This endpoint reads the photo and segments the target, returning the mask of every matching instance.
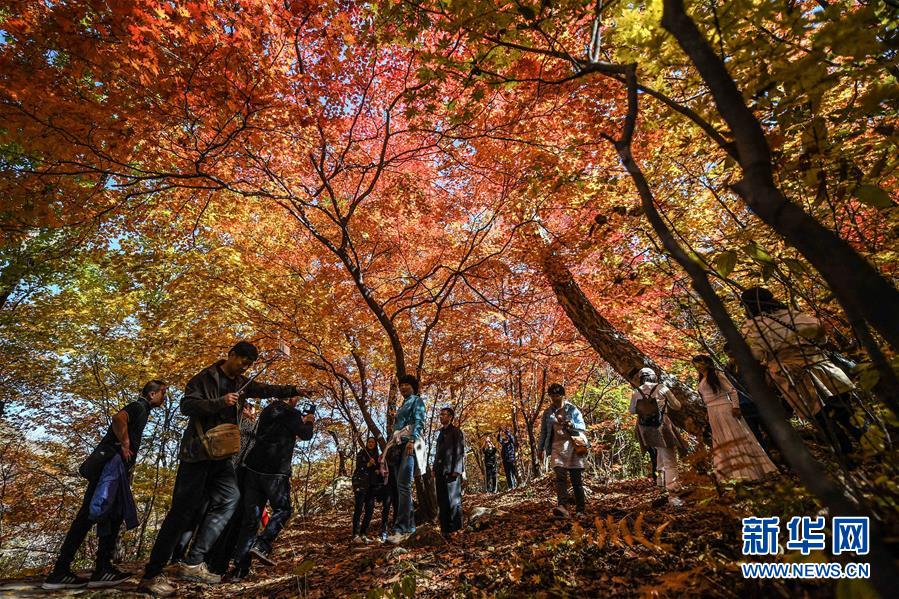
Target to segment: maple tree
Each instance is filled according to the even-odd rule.
[[[11,571],[40,561],[33,552],[44,541],[22,516],[26,486],[41,495],[41,512],[71,515],[77,451],[90,446],[115,410],[147,379],[160,375],[180,388],[192,373],[221,356],[235,338],[249,338],[268,351],[285,341],[294,351],[269,371],[273,381],[309,380],[320,390],[321,433],[302,453],[297,491],[304,514],[325,500],[368,433],[385,442],[397,400],[396,375],[419,374],[429,409],[428,443],[434,443],[437,407],[452,405],[472,447],[507,424],[521,441],[527,480],[541,476],[536,439],[549,383],[561,381],[584,409],[596,447],[592,474],[613,479],[638,475],[641,460],[626,415],[629,384],[637,368],[653,364],[687,406],[675,416],[701,461],[706,413],[693,391],[688,357],[700,351],[717,356],[724,339],[734,347],[752,393],[784,454],[809,490],[836,513],[857,508],[832,476],[831,456],[795,434],[738,332],[740,290],[760,283],[825,321],[831,336],[861,360],[857,373],[867,407],[889,428],[896,426],[896,240],[895,69],[890,48],[899,29],[894,15],[875,3],[772,3],[592,2],[235,2],[12,2],[0,10],[0,387],[16,442],[4,445],[1,546],[27,538],[30,552],[1,566]],[[174,402],[158,416],[135,479],[142,526],[124,540],[126,554],[145,554],[172,485],[181,417]],[[894,458],[886,442],[872,451],[888,456],[869,481],[842,471],[886,532],[895,528]],[[593,552],[624,521],[598,523],[582,549]],[[425,516],[434,506],[431,472],[417,486]]]

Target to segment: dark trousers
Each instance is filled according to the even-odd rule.
[[[381,535],[387,533],[389,528],[392,529],[396,521],[398,505],[398,491],[395,474],[395,469],[391,468],[391,473],[387,483],[384,496],[381,515]],[[393,511],[393,517],[388,527],[388,521],[391,511],[391,506]]]
[[[236,561],[240,564],[244,563],[251,548],[255,545],[268,554],[271,550],[273,543],[293,513],[290,498],[290,478],[284,475],[262,474],[247,469],[245,480],[245,493],[243,505],[243,515],[241,529],[237,546]],[[271,506],[271,513],[268,523],[261,533],[257,534],[266,502]]]
[[[658,480],[658,456],[657,451],[655,447],[647,447],[646,450],[650,457],[651,471],[651,477],[655,485]]]
[[[507,486],[509,490],[516,488],[517,484],[517,470],[515,464],[515,462],[503,461],[503,466],[505,475],[507,482]]]
[[[180,534],[171,558],[171,563],[179,562],[183,562],[186,557],[192,539],[196,531],[201,520],[205,514],[208,508],[208,498],[192,515],[190,523],[186,529]]]
[[[242,466],[236,468],[236,478],[240,495],[237,505],[229,521],[207,556],[207,564],[210,570],[215,573],[225,573],[231,560],[235,558],[238,550],[238,545],[244,514],[243,506],[245,499],[245,485],[246,469]]]
[[[851,391],[840,395],[827,398],[824,409],[815,416],[819,424],[825,431],[829,431],[835,438],[842,453],[847,454],[852,452],[854,448],[852,439],[859,442],[865,431],[852,423]]]
[[[497,469],[495,464],[491,467],[487,467],[485,477],[485,483],[486,489],[484,490],[488,493],[495,493],[497,486]]]
[[[231,460],[226,459],[217,461],[208,460],[194,463],[180,462],[175,481],[171,506],[159,530],[144,575],[147,579],[159,575],[170,559],[181,536],[189,527],[196,513],[196,506],[202,505],[204,499],[208,498],[208,508],[200,520],[191,548],[184,562],[193,565],[203,562],[212,547],[226,526],[238,503],[239,495],[235,472]]]
[[[89,520],[90,503],[99,481],[99,477],[89,482],[80,507],[63,542],[53,572],[58,573],[65,573],[69,571],[77,551],[84,541],[90,529],[95,523]],[[98,547],[95,567],[97,571],[107,568],[111,565],[122,520],[120,516],[104,521],[102,526],[98,526]]]
[[[359,489],[354,492],[354,509],[352,523],[353,536],[364,535],[367,533],[373,514],[376,496],[367,489]],[[361,528],[360,525],[360,518],[361,520]]]
[[[570,477],[574,498],[574,502],[577,512],[582,513],[585,511],[585,494],[583,486],[582,477],[583,469],[573,469],[558,467],[554,467],[555,480],[558,502],[560,506],[572,505],[571,497],[568,491],[568,478]]]
[[[462,529],[461,484],[461,476],[457,476],[454,480],[449,480],[441,473],[437,473],[435,480],[441,530],[445,535]]]

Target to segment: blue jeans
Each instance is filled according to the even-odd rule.
[[[396,510],[395,532],[402,534],[410,533],[415,531],[415,527],[412,497],[412,487],[415,465],[415,455],[405,455],[405,451],[397,473],[398,503]]]

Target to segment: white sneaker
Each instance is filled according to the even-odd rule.
[[[401,533],[396,533],[387,537],[386,542],[395,545],[399,545],[410,535]]]
[[[669,505],[673,507],[682,507],[684,504],[683,500],[675,496],[669,496],[668,501]]]

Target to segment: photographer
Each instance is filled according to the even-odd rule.
[[[244,459],[245,477],[244,514],[237,547],[235,570],[231,578],[240,579],[247,575],[253,556],[268,565],[275,565],[270,556],[274,541],[292,514],[290,498],[290,479],[293,454],[297,439],[308,440],[313,437],[314,405],[308,405],[302,410],[296,409],[300,397],[294,397],[287,400],[278,400],[271,403],[260,413],[255,444]],[[266,501],[271,505],[271,516],[263,531],[256,535]]]
[[[574,496],[574,502],[577,513],[582,515],[585,511],[585,495],[582,479],[582,474],[585,466],[586,438],[583,434],[586,429],[583,417],[579,409],[571,403],[565,400],[565,388],[560,384],[554,383],[548,389],[551,404],[543,413],[539,444],[541,461],[549,456],[555,475],[558,505],[554,510],[555,515],[568,518],[569,512],[565,506],[571,504],[567,479],[570,478]]]
[[[188,382],[180,406],[182,414],[189,417],[180,445],[179,464],[169,509],[157,534],[139,589],[157,596],[172,596],[178,591],[162,573],[184,532],[190,527],[198,508],[208,499],[208,505],[184,562],[177,569],[178,578],[210,584],[219,584],[221,577],[209,571],[206,564],[207,554],[218,539],[238,503],[239,495],[234,467],[230,458],[240,450],[239,415],[247,398],[291,397],[305,392],[294,385],[267,385],[248,378],[244,374],[258,359],[258,349],[252,344],[243,340],[232,347],[226,358],[204,369]]]

